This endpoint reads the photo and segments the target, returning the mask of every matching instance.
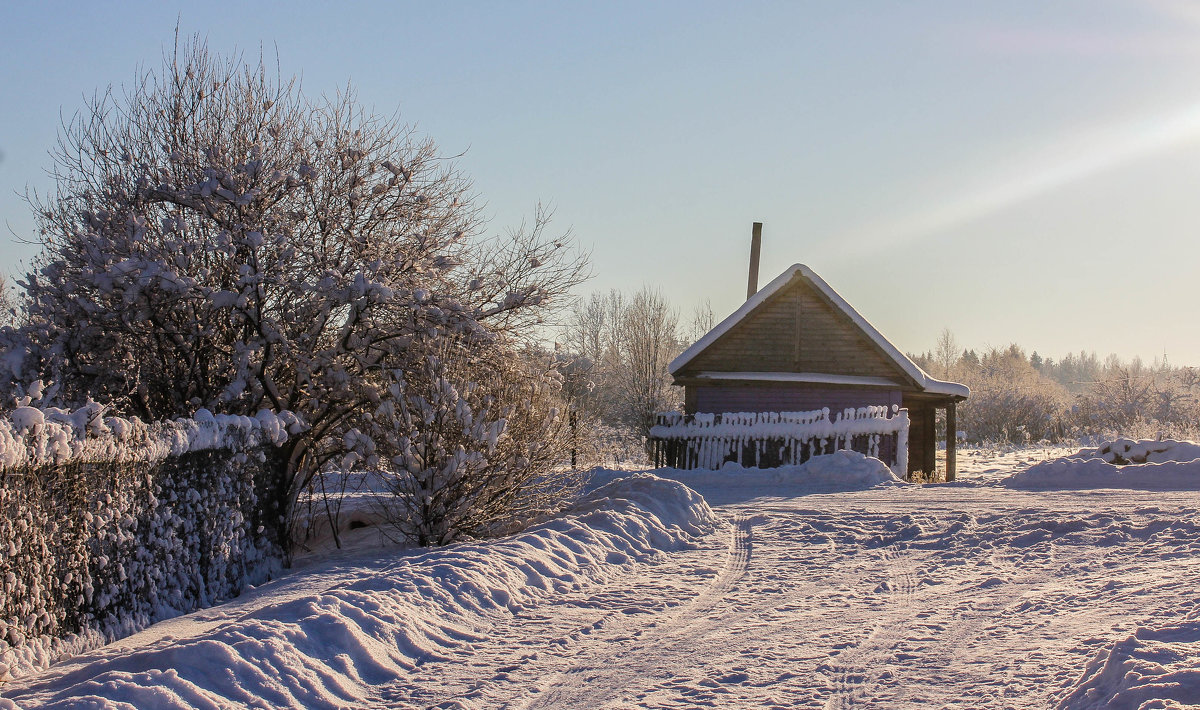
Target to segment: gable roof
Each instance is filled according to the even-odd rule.
[[[803,278],[815,288],[838,310],[842,313],[912,380],[916,387],[925,392],[966,398],[970,391],[965,385],[937,380],[924,371],[890,342],[819,276],[804,264],[794,264],[773,280],[671,362],[669,370],[673,376],[710,346],[749,316],[752,312],[798,277]],[[722,373],[730,379],[737,379],[738,373]],[[717,373],[704,373],[711,378]]]

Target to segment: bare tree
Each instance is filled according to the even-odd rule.
[[[580,398],[580,410],[598,422],[627,432],[641,442],[653,425],[655,413],[679,406],[679,395],[666,368],[680,350],[678,314],[656,290],[644,288],[628,297],[617,291],[594,295],[577,305],[567,335],[568,348],[579,360],[587,362],[588,389]]]
[[[618,365],[616,373],[622,404],[630,425],[639,435],[646,436],[653,425],[655,413],[676,407],[679,398],[672,385],[667,369],[670,362],[679,352],[678,327],[678,314],[657,291],[645,287],[631,298],[614,324],[613,336]]]
[[[693,312],[693,316],[686,335],[689,341],[694,342],[698,340],[715,327],[716,323],[716,319],[711,304],[710,299],[706,298],[704,301],[696,306]]]
[[[595,293],[588,299],[577,304],[573,312],[568,331],[567,347],[579,357],[586,359],[592,363],[601,363],[605,357],[608,343],[610,324],[610,300],[620,297],[614,292],[607,295]]]
[[[938,338],[933,358],[937,368],[937,376],[943,378],[950,378],[960,356],[961,349],[952,331],[948,328],[944,328]]]

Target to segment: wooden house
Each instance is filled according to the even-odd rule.
[[[938,409],[946,410],[949,432],[955,432],[955,405],[970,394],[965,385],[933,379],[891,343],[811,269],[801,264],[793,265],[756,293],[757,263],[752,263],[750,297],[743,305],[675,359],[669,367],[675,383],[685,389],[685,413],[788,412],[829,408],[832,412],[873,405],[898,405],[908,410],[910,418],[908,472],[936,470],[935,416]],[[947,480],[953,480],[955,467],[954,434],[947,437]]]

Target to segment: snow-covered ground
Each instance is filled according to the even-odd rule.
[[[1168,708],[1200,703],[1200,482],[1188,490],[1101,489],[1072,486],[1015,488],[1001,482],[1043,460],[1069,456],[1075,449],[962,450],[959,481],[949,485],[906,486],[863,460],[848,456],[841,466],[858,474],[841,489],[828,469],[655,474],[679,477],[688,487],[655,478],[616,481],[564,518],[504,540],[425,553],[381,554],[333,560],[262,587],[232,604],[174,620],[4,688],[0,707],[564,707],[733,707]]]

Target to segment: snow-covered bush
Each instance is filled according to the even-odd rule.
[[[1038,373],[1026,358],[1023,350],[1014,345],[1007,349],[993,348],[972,364],[963,363],[951,371],[951,375],[970,387],[971,396],[958,406],[957,428],[965,432],[969,442],[998,442],[1025,443],[1045,439],[1056,441],[1061,439],[1068,424],[1065,418],[1068,412],[1070,397],[1063,387]]]
[[[26,294],[19,325],[0,336],[1,365],[10,384],[44,376],[61,384],[57,401],[78,405],[91,397],[148,420],[190,415],[200,408],[250,415],[262,409],[297,412],[311,428],[287,440],[288,475],[279,503],[289,509],[314,472],[347,454],[343,443],[387,394],[394,372],[419,368],[425,341],[479,332],[527,335],[584,275],[584,261],[564,240],[546,237],[543,215],[528,229],[488,242],[468,182],[429,140],[418,137],[410,127],[365,112],[350,92],[314,100],[266,67],[211,56],[200,41],[182,45],[159,73],[141,73],[124,94],[100,93],[66,129],[53,156],[57,193],[33,198],[42,252],[21,284]]]
[[[1200,446],[1193,442],[1168,440],[1135,440],[1120,438],[1112,441],[1105,442],[1096,448],[1083,450],[1076,456],[1082,458],[1098,458],[1116,465],[1125,465],[1163,462],[1168,461],[1191,461],[1200,459]]]
[[[104,418],[95,404],[72,412],[24,405],[0,420],[0,672],[20,673],[51,662],[55,644],[68,637],[88,637],[95,643],[118,638],[159,620],[237,595],[245,584],[265,581],[283,560],[283,511],[269,505],[287,467],[277,446],[286,440],[288,427],[299,429],[294,418],[263,414],[257,418],[210,415],[204,410],[194,419],[146,425],[136,419]]]
[[[1127,364],[1111,357],[1080,395],[1072,413],[1074,422],[1080,432],[1105,436],[1121,435],[1130,436],[1194,438],[1200,435],[1200,373],[1196,368],[1171,368],[1165,362],[1148,365],[1137,359]]]
[[[565,419],[557,409],[559,379],[553,368],[538,368],[536,355],[515,353],[491,340],[478,339],[444,340],[423,359],[423,371],[395,372],[388,393],[369,420],[370,430],[348,432],[346,446],[354,450],[343,464],[346,469],[353,458],[380,470],[388,494],[380,503],[389,510],[387,517],[407,538],[421,545],[435,545],[502,532],[522,525],[559,504],[582,483],[578,473],[565,465],[568,457]]]

